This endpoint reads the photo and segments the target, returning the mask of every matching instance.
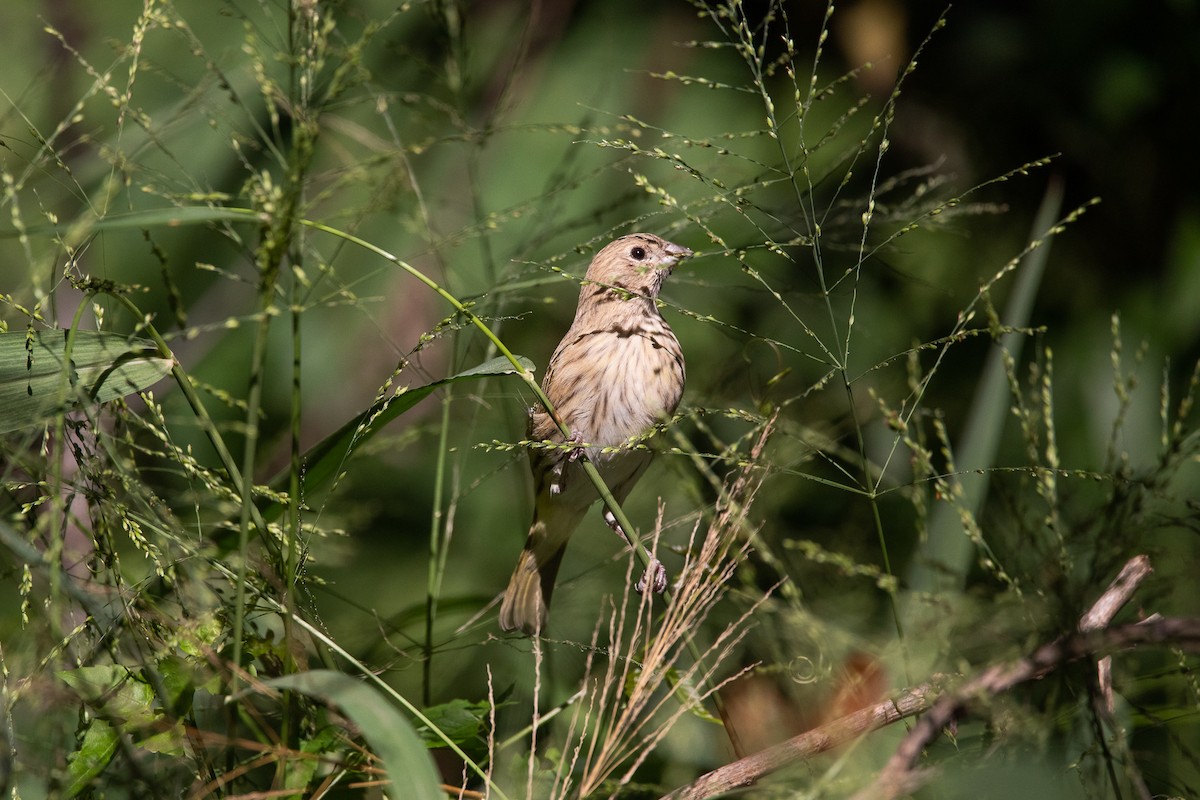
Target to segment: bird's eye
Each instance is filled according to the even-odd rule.
[[[639,246],[636,246],[630,250],[630,254],[632,258],[638,261],[643,261],[646,257],[646,253],[645,249]]]

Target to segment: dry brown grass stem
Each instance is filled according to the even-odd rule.
[[[587,797],[616,775],[618,785],[625,785],[682,716],[700,709],[723,685],[743,674],[743,670],[718,681],[717,675],[747,631],[758,602],[730,623],[689,663],[685,657],[707,618],[724,596],[736,570],[751,546],[751,537],[744,534],[748,513],[764,475],[756,468],[774,428],[772,419],[763,427],[742,468],[725,482],[717,510],[701,539],[699,521],[693,526],[674,595],[655,628],[650,595],[640,596],[635,614],[626,614],[633,600],[633,558],[629,564],[621,602],[611,604],[608,619],[597,621],[583,679],[589,702],[578,705],[568,732],[568,744],[560,763],[552,797],[566,796],[576,767],[581,765],[577,794]],[[596,663],[602,627],[608,629],[607,658],[601,675]],[[651,546],[656,552],[662,530],[665,508],[660,504]]]

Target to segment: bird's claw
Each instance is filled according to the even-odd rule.
[[[635,587],[637,593],[644,593],[649,585],[657,595],[666,591],[668,581],[664,565],[655,557],[651,556],[650,562]],[[627,546],[633,547],[633,544],[615,517],[609,509],[605,508],[603,512],[603,517],[608,526],[624,540]]]
[[[652,556],[651,560],[642,576],[634,587],[640,593],[645,593],[648,586],[657,594],[661,594],[666,590],[668,581],[664,565],[656,558]]]
[[[566,464],[573,463],[578,460],[585,448],[581,433],[575,432],[563,443],[568,449],[565,459],[557,461],[550,469],[552,477],[549,487],[551,495],[558,495],[563,492],[564,484],[564,477],[563,472]]]
[[[566,459],[568,463],[573,463],[579,459],[585,448],[583,447],[584,443],[582,435],[579,431],[574,431],[566,443],[572,446],[569,451]]]
[[[602,513],[604,521],[610,528],[624,540],[627,545],[632,546],[632,544],[614,515],[610,509],[604,508]]]

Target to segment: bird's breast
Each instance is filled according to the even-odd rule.
[[[586,334],[579,339],[578,354],[562,353],[572,362],[556,364],[558,374],[578,373],[579,379],[574,391],[562,399],[569,413],[567,418],[574,417],[585,441],[602,446],[616,446],[646,432],[661,418],[674,412],[681,398],[685,379],[684,364],[678,341],[668,326],[663,322],[652,326],[612,326]]]

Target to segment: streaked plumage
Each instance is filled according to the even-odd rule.
[[[587,270],[574,321],[551,357],[541,386],[576,441],[588,444],[587,452],[619,503],[623,501],[652,460],[652,453],[641,449],[602,454],[602,448],[620,446],[646,433],[656,422],[674,412],[682,396],[685,378],[684,360],[678,341],[655,303],[662,283],[677,261],[692,255],[691,250],[642,232],[621,237],[599,251]],[[531,448],[530,462],[535,484],[535,510],[527,541],[506,591],[500,611],[501,628],[535,634],[545,627],[551,593],[568,538],[599,495],[568,448]],[[533,408],[528,423],[528,439],[563,443],[564,437],[544,408]]]

